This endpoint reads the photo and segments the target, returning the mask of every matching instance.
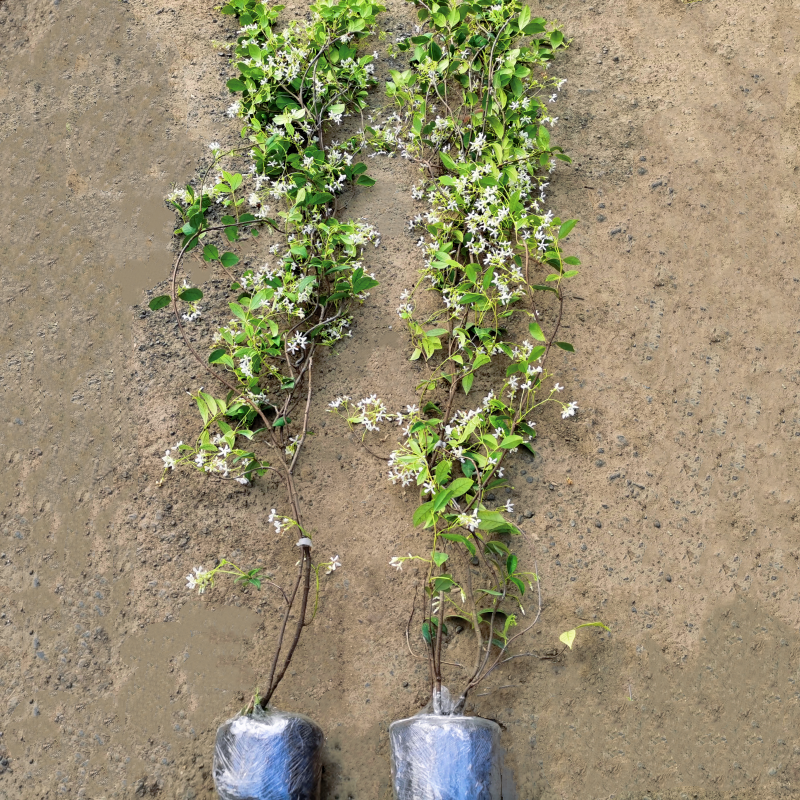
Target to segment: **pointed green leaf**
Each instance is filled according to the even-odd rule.
[[[204,260],[208,261],[217,260],[219,257],[219,253],[217,247],[213,245],[206,245],[203,250],[203,254]]]
[[[155,311],[165,307],[169,305],[171,301],[171,297],[167,295],[164,295],[153,298],[148,305],[151,310]]]
[[[529,326],[529,331],[532,337],[537,340],[543,342],[547,341],[539,324],[535,321],[532,321]]]
[[[564,222],[560,227],[558,235],[559,240],[565,239],[573,229],[577,223],[577,220],[573,219]]]

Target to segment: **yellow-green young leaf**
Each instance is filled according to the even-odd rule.
[[[561,634],[559,638],[562,643],[566,644],[571,650],[576,634],[576,630],[572,629]]]

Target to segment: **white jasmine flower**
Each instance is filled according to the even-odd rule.
[[[208,586],[211,585],[213,576],[213,571],[205,571],[200,567],[195,567],[193,571],[195,573],[186,576],[187,584],[186,588],[191,589],[197,588],[199,594],[203,594]]]
[[[338,568],[342,566],[338,555],[334,555],[326,570],[326,574],[330,574]]]
[[[570,402],[567,407],[564,408],[561,415],[563,420],[569,417],[574,416],[575,412],[579,410],[578,406],[576,402]]]

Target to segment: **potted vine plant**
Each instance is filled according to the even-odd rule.
[[[535,564],[525,568],[507,538],[522,532],[508,517],[513,503],[489,509],[489,496],[507,485],[505,458],[523,448],[533,452],[537,408],[555,402],[566,419],[578,411],[576,402],[563,402],[546,364],[552,348],[572,352],[571,344],[558,340],[566,282],[577,274],[578,258],[563,255],[562,243],[577,222],[561,220],[545,209],[546,187],[557,162],[570,160],[549,136],[558,119],[550,109],[563,82],[548,74],[549,62],[568,44],[558,26],[533,17],[518,0],[467,0],[449,3],[415,1],[422,28],[396,46],[410,57],[410,69],[392,71],[387,93],[397,108],[367,130],[373,149],[398,152],[421,166],[422,181],[412,192],[426,207],[410,224],[419,231],[424,262],[415,285],[403,294],[398,311],[411,336],[412,358],[426,365],[414,405],[392,413],[376,395],[357,402],[343,396],[330,404],[352,426],[375,432],[384,421],[399,424],[403,433],[388,462],[391,482],[419,488],[420,500],[412,522],[430,533],[425,552],[392,558],[391,565],[400,571],[407,565],[422,567],[424,591],[415,595],[412,616],[428,661],[432,699],[423,713],[390,725],[394,789],[398,800],[446,798],[496,800],[500,799],[499,727],[492,721],[464,715],[468,696],[495,670],[522,655],[513,649],[540,619],[541,595]],[[467,627],[475,638],[472,663],[450,667],[443,650],[448,621]],[[549,331],[542,330],[546,311],[550,318]]]
[[[262,584],[278,591],[285,602],[264,692],[218,730],[213,771],[217,791],[226,800],[243,798],[309,800],[319,795],[323,733],[308,717],[277,711],[269,705],[295,654],[300,637],[314,616],[321,569],[329,573],[341,565],[337,555],[325,563],[313,563],[311,533],[304,528],[293,474],[308,432],[314,361],[320,349],[350,335],[351,311],[378,282],[362,268],[361,254],[366,245],[379,243],[378,231],[363,222],[338,219],[337,197],[349,187],[375,184],[357,158],[363,142],[363,131],[336,143],[330,134],[344,117],[362,113],[373,78],[373,56],[358,53],[363,40],[375,34],[376,16],[384,7],[366,0],[322,0],[310,6],[310,22],[293,22],[280,32],[275,29],[282,6],[269,7],[256,0],[229,0],[221,12],[238,17],[240,25],[234,56],[239,75],[226,84],[238,97],[228,110],[229,116],[242,119],[244,147],[228,148],[212,142],[212,162],[199,185],[176,189],[168,198],[180,217],[181,248],[173,268],[169,293],[150,300],[151,310],[171,307],[186,348],[212,378],[218,391],[197,391],[194,396],[203,425],[193,444],[180,442],[164,453],[165,473],[183,465],[217,478],[247,484],[271,470],[282,478],[291,512],[285,516],[273,510],[266,523],[277,534],[296,531],[300,550],[296,579],[285,589],[255,569],[244,569],[224,559],[209,571],[198,568],[187,578],[188,586],[205,592],[221,574],[261,589]],[[194,345],[187,330],[204,311],[202,290],[179,281],[184,256],[196,248],[231,281],[230,319],[219,327],[205,354]],[[262,268],[233,273],[240,258],[221,244],[268,231],[276,242],[269,247],[270,261]]]

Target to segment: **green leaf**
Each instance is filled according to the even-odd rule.
[[[566,238],[573,229],[577,223],[577,220],[573,219],[566,221],[560,226],[558,236],[559,241]]]
[[[555,342],[556,346],[568,352],[575,352],[573,345],[567,342],[562,342],[558,341]]]
[[[529,331],[532,337],[537,340],[543,342],[547,341],[539,324],[535,321],[532,321],[529,325]]]
[[[500,447],[504,449],[513,449],[519,447],[523,442],[523,437],[516,435],[512,435],[504,438],[502,442],[500,443]]]
[[[434,579],[434,584],[433,588],[435,592],[449,592],[452,587],[456,585],[451,576],[439,576]]]
[[[457,498],[463,495],[471,489],[474,485],[474,481],[469,478],[458,478],[449,485],[448,490],[451,494],[451,498]]]
[[[360,186],[370,187],[376,184],[376,180],[366,175],[359,175],[355,183]]]
[[[212,416],[216,415],[218,410],[216,400],[212,396],[207,393],[200,391],[199,395],[205,402],[208,407],[209,411]]]
[[[197,288],[189,288],[179,293],[178,297],[182,300],[189,302],[195,302],[202,299],[203,295],[202,291]]]
[[[209,418],[209,414],[207,406],[201,395],[198,395],[195,399],[197,405],[203,419],[204,423],[207,423]]]
[[[439,622],[438,617],[434,617],[429,621],[425,621],[422,625],[422,633],[423,637],[428,644],[432,644],[432,635],[434,632],[434,626],[438,628]],[[442,623],[442,631],[445,635],[448,632],[446,624]]]
[[[216,363],[222,360],[223,357],[227,355],[226,349],[219,348],[212,351],[209,356],[209,363]]]
[[[246,90],[246,84],[241,81],[237,79],[231,79],[226,83],[228,89],[232,92],[242,92]]]
[[[433,560],[436,566],[438,567],[445,563],[448,559],[448,554],[439,552],[435,552],[433,555]]]
[[[458,172],[458,166],[454,160],[446,153],[440,151],[439,155],[441,163],[445,168],[449,170],[454,172]]]
[[[531,14],[529,6],[523,6],[517,21],[519,30],[522,31],[527,26],[530,21]]]
[[[429,501],[419,506],[415,511],[412,520],[414,527],[422,525],[426,528],[432,524],[433,520],[433,501]]]
[[[449,490],[444,490],[435,495],[433,502],[433,511],[438,512],[445,508],[449,502],[452,496]]]
[[[447,532],[440,534],[445,540],[456,542],[461,544],[467,548],[473,557],[476,555],[476,549],[474,543],[470,541],[464,536],[460,534]]]
[[[170,295],[163,295],[154,298],[150,301],[148,305],[151,310],[156,311],[169,305],[171,301]]]
[[[550,139],[550,135],[548,130],[543,126],[538,127],[538,133],[537,137],[540,145],[543,150],[549,150]]]
[[[443,484],[446,482],[450,475],[452,467],[452,462],[445,459],[438,463],[435,470],[435,479],[438,484]]]
[[[506,564],[506,570],[509,576],[515,573],[518,562],[518,557],[513,554],[509,554]]]
[[[335,197],[331,193],[325,192],[313,193],[306,197],[305,206],[309,206],[324,205],[330,201]]]
[[[426,621],[422,625],[422,635],[426,643],[430,645],[432,641],[431,628],[430,623]]]
[[[462,377],[462,387],[465,393],[468,394],[472,386],[474,379],[474,373],[468,373]]]
[[[235,254],[231,252],[226,252],[222,254],[219,260],[226,268],[234,266],[239,263],[239,257]]]
[[[485,548],[485,552],[497,555],[508,555],[510,552],[508,547],[503,542],[497,541],[491,541],[486,544]]]
[[[204,260],[209,261],[215,260],[219,259],[219,253],[217,247],[213,245],[205,245],[203,251],[203,256]]]
[[[232,313],[239,319],[245,323],[247,316],[244,310],[240,304],[235,302],[229,303],[229,307]]]

